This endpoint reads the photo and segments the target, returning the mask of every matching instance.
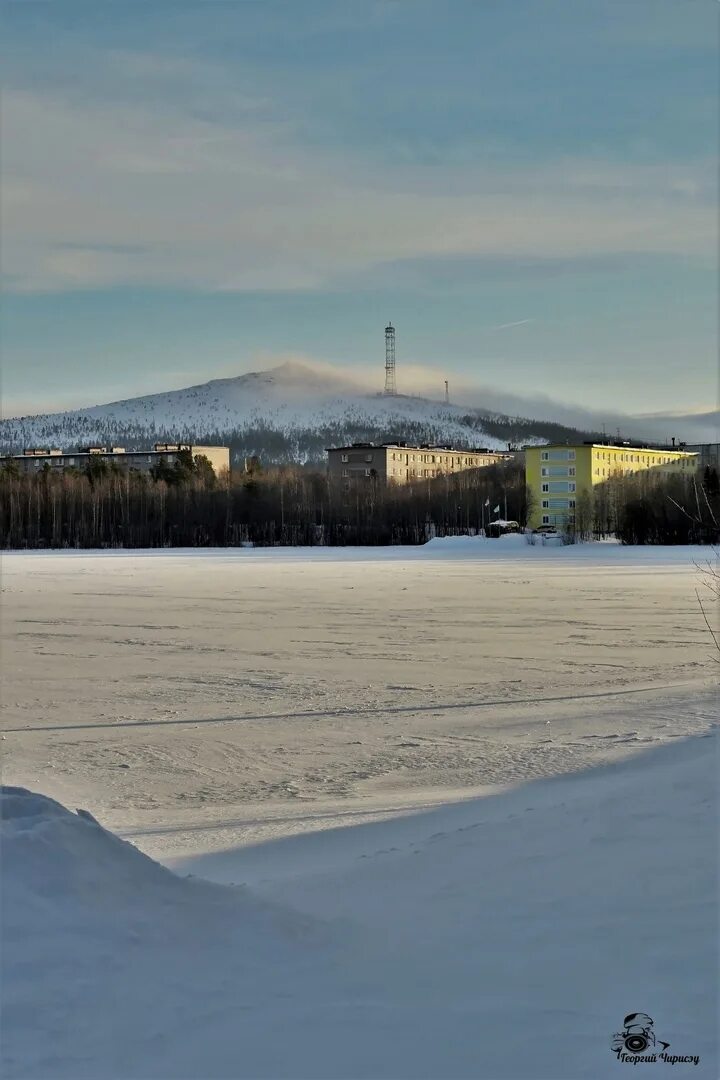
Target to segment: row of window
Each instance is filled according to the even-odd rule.
[[[406,475],[412,477],[417,477],[434,478],[442,475],[442,469],[416,469],[412,468],[408,469],[390,467],[389,474],[392,476],[401,476]]]
[[[624,468],[620,465],[616,465],[611,467],[596,467],[594,471],[595,476],[600,477],[608,477],[620,475],[628,475],[641,471],[637,469]],[[672,475],[674,466],[685,468],[690,459],[679,459],[681,460],[670,461],[662,470],[662,475]],[[661,463],[655,462],[645,464],[645,468],[649,469],[652,467],[657,471]]]
[[[576,451],[573,449],[568,449],[567,451],[563,450],[557,451],[541,451],[541,460],[545,461],[554,460],[575,460],[576,456]]]
[[[552,485],[552,490],[558,492],[565,491],[572,492],[576,491],[576,482],[568,482],[567,485],[560,483],[556,483]],[[541,489],[542,493],[549,493],[551,490],[551,484],[547,482],[541,484]]]
[[[663,465],[679,462],[684,466],[686,462],[692,462],[692,458],[685,457],[681,458],[656,452],[651,453],[608,450],[594,451],[595,460],[606,461],[619,461],[625,463],[637,463]],[[566,460],[575,460],[577,451],[570,449],[566,451],[562,450],[541,451],[541,461]]]
[[[541,467],[541,476],[547,477],[548,476],[576,476],[576,466],[569,466],[565,468],[549,466],[547,467]]]
[[[558,524],[557,515],[554,516],[554,521],[551,522],[549,514],[542,514],[542,525]],[[566,523],[569,525],[573,524],[575,520],[575,514],[570,515],[563,515],[561,519],[562,523],[568,522]]]
[[[466,456],[448,456],[431,454],[427,453],[423,454],[406,454],[392,452],[390,460],[402,462],[404,458],[406,466],[409,462],[416,463],[416,458],[418,463],[431,464],[444,464],[451,467],[464,465],[471,466],[478,463],[478,458]]]
[[[677,458],[679,457],[655,453],[637,453],[610,451],[600,451],[595,454],[596,460],[607,461],[619,461],[625,463],[630,463],[652,465],[664,465],[678,463],[684,466],[686,462],[691,462],[695,459],[688,457]]]
[[[84,463],[91,459],[114,463],[130,461],[133,465],[140,464],[140,454],[126,455],[102,455],[98,454],[83,458]],[[75,457],[54,456],[47,458],[33,458],[33,465],[37,468],[46,463],[52,466],[62,466],[73,467],[76,463]],[[163,454],[161,459],[169,464],[173,464],[176,456],[172,454]],[[162,460],[156,455],[149,453],[146,457],[147,464],[151,464],[155,461]]]
[[[423,478],[434,478],[443,476],[442,469],[420,469],[412,468],[404,469],[400,467],[396,468],[390,467],[389,472],[390,477]],[[348,469],[342,469],[342,478],[348,478],[352,475],[363,475],[368,478],[373,475],[375,470],[368,468],[360,469],[356,468],[352,470]]]
[[[451,456],[445,457],[441,455],[429,454],[405,454],[392,452],[391,461],[403,462],[407,465],[411,463],[418,463],[444,465],[449,467],[462,466],[471,466],[479,463],[479,459],[472,457]],[[344,452],[341,456],[341,463],[349,463],[350,455]],[[369,463],[373,462],[373,453],[366,453],[363,460]]]

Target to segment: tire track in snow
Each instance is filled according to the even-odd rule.
[[[561,695],[545,697],[516,698],[400,706],[372,706],[360,708],[347,708],[204,718],[184,718],[157,720],[136,720],[121,722],[106,722],[35,726],[2,729],[4,734],[43,733],[65,731],[87,731],[103,729],[118,730],[129,728],[161,727],[187,725],[215,725],[278,720],[338,718],[370,716],[384,714],[395,715],[434,712],[438,713],[458,710],[523,705],[539,705],[577,701],[584,701],[673,690],[683,686],[695,686],[702,690],[694,679],[679,682],[580,694]]]

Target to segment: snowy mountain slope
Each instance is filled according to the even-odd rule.
[[[486,433],[480,410],[441,403],[418,397],[369,395],[346,378],[319,373],[301,364],[287,363],[268,371],[217,380],[175,391],[145,396],[63,413],[0,420],[0,447],[16,451],[28,445],[69,447],[84,443],[117,444],[132,447],[157,440],[222,441],[249,452],[268,453],[271,442],[280,455],[298,460],[315,456],[314,451],[329,439],[336,441],[394,437],[469,446],[505,447],[505,441]]]
[[[710,416],[677,418],[609,417],[530,397],[467,389],[458,391],[462,404],[448,404],[420,396],[370,394],[362,383],[328,366],[321,371],[294,360],[268,370],[215,380],[173,391],[142,396],[66,412],[0,420],[0,451],[17,452],[28,446],[51,446],[66,449],[92,443],[144,447],[157,440],[229,444],[236,460],[254,453],[267,462],[321,462],[326,446],[359,441],[384,441],[394,438],[410,442],[454,444],[463,447],[505,448],[509,442],[516,444],[574,439],[617,428],[627,437],[665,440],[671,433],[691,441],[707,441],[713,430]]]

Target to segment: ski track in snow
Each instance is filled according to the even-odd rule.
[[[604,544],[572,548],[528,547],[522,540],[486,541],[458,538],[415,549],[228,550],[219,552],[12,554],[4,556],[4,774],[6,781],[34,787],[64,801],[81,802],[122,835],[141,837],[143,849],[160,858],[386,816],[541,777],[578,770],[709,728],[716,711],[710,642],[694,594],[700,552],[683,549],[630,549]]]
[[[2,1075],[10,1080],[146,1080],[182,1078],[598,1080],[622,1069],[609,1046],[628,1011],[647,1011],[674,1053],[700,1056],[700,1063],[673,1065],[672,1076],[714,1079],[717,1073],[717,695],[711,645],[695,599],[697,568],[708,552],[595,545],[545,549],[511,539],[435,541],[423,549],[275,550],[5,554],[3,562],[3,781],[30,789],[5,794],[2,815]],[[91,812],[73,815],[44,795]]]

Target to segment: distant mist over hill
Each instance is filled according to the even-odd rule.
[[[601,436],[602,428],[595,415],[548,402],[504,395],[513,410],[497,408],[503,396],[493,392],[492,406],[474,401],[471,391],[462,392],[467,405],[450,404],[424,397],[405,395],[390,397],[367,392],[341,373],[315,369],[299,362],[288,362],[269,370],[216,380],[165,393],[158,393],[71,411],[0,420],[0,446],[4,452],[17,452],[28,446],[72,448],[85,444],[120,445],[134,449],[158,441],[182,441],[230,445],[235,463],[253,454],[268,463],[314,463],[324,460],[324,447],[359,441],[403,441],[497,448],[529,442],[562,441]],[[696,442],[713,437],[696,434],[704,424],[712,431],[711,413],[698,424],[689,419],[607,417],[606,431],[614,436],[613,426],[621,427],[623,437],[668,439],[672,435]]]

